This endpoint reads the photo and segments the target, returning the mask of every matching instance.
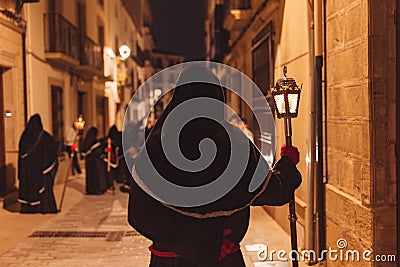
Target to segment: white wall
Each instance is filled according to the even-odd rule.
[[[7,171],[14,170],[7,174],[7,191],[18,185],[17,184],[17,169],[18,147],[19,139],[25,125],[24,116],[24,103],[23,80],[22,47],[22,40],[21,33],[9,28],[2,24],[0,24],[0,67],[8,69],[3,74],[3,104],[4,111],[12,111],[12,117],[5,117],[5,113],[0,115],[4,117],[5,136],[5,163],[7,165]],[[15,176],[11,178],[10,174],[14,171]],[[2,150],[0,153],[4,153]]]

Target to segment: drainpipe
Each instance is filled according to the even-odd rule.
[[[22,37],[22,51],[23,71],[23,82],[24,102],[24,118],[25,126],[28,121],[28,109],[27,90],[27,72],[26,67],[27,69],[26,56],[26,28],[24,28],[24,30],[21,35]]]
[[[323,10],[323,2],[326,3],[327,0],[317,0],[314,6],[315,32],[315,59],[316,75],[315,80],[316,98],[317,138],[317,155],[316,178],[316,212],[318,240],[318,255],[322,255],[321,251],[325,249],[325,232],[326,228],[325,217],[325,195],[324,172],[323,164],[324,164],[323,151],[324,147],[323,136],[323,88],[322,83],[323,53],[324,51],[322,35],[323,29],[325,30],[325,25],[323,22],[323,16],[325,20],[325,9]],[[326,38],[326,31],[323,37]],[[324,85],[326,89],[326,79]]]
[[[395,151],[396,159],[396,197],[397,201],[396,210],[396,222],[397,228],[396,226],[397,244],[397,259],[400,259],[400,124],[399,120],[400,116],[400,59],[400,16],[399,18],[400,12],[400,0],[396,0],[396,11],[395,15],[396,21],[395,20],[396,26],[396,147]],[[399,260],[396,267],[400,267],[400,262]]]
[[[315,5],[314,0],[307,2],[311,5],[309,10],[310,18],[310,54],[309,58],[310,62],[310,96],[309,122],[308,126],[309,130],[308,139],[307,164],[308,176],[308,187],[306,221],[306,227],[307,231],[306,240],[306,248],[309,250],[315,250],[315,246],[314,239],[315,241],[314,208],[314,196],[315,174],[316,152],[316,140],[315,131],[316,127],[315,110],[315,60],[314,21],[314,7]],[[316,260],[309,258],[310,263],[312,263]]]

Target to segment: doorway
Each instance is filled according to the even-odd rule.
[[[101,96],[97,95],[96,98],[96,123],[98,130],[99,136],[104,136],[107,134],[108,128],[108,102],[108,98]]]
[[[51,88],[52,110],[52,126],[53,136],[56,141],[57,145],[57,148],[59,155],[62,155],[63,145],[63,139],[64,141],[63,135],[64,131],[63,116],[63,111],[62,88],[57,86],[52,85]]]

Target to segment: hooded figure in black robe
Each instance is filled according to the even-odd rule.
[[[114,179],[119,181],[120,177],[121,167],[123,159],[122,140],[122,134],[114,124],[109,130],[108,135],[100,140],[102,149],[102,154],[100,157],[103,163],[102,167],[102,171],[98,174],[102,176],[107,180],[107,187],[114,192]],[[111,140],[110,157],[110,161],[108,158],[108,138],[112,139]],[[110,171],[107,171],[108,163],[110,166]]]
[[[57,209],[53,189],[54,181],[58,166],[58,159],[56,143],[54,139],[48,132],[44,131],[39,114],[35,114],[30,119],[20,139],[19,146],[18,168],[19,190],[19,196],[18,200],[21,204],[20,213],[57,213]]]
[[[122,137],[122,132],[118,130],[116,126],[115,125],[110,128],[108,136],[111,138],[112,142],[112,155],[113,155],[111,163],[111,170],[110,174],[111,178],[112,179],[120,183],[124,182],[124,164],[125,162],[123,158]]]
[[[133,180],[130,193],[128,218],[131,225],[144,236],[152,240],[153,244],[150,248],[152,253],[150,267],[175,267],[182,266],[211,267],[218,266],[241,267],[245,266],[239,245],[248,228],[250,205],[282,205],[289,202],[293,197],[294,191],[301,183],[301,176],[291,159],[285,156],[278,161],[270,172],[268,165],[259,151],[248,139],[241,130],[224,120],[224,94],[217,78],[205,67],[192,67],[182,70],[171,101],[147,137],[143,148],[139,153],[132,172]],[[173,110],[186,101],[201,97],[219,101],[217,107],[205,106],[203,108],[211,111],[213,119],[198,117],[187,123],[179,133],[179,149],[188,160],[194,161],[202,156],[201,141],[207,138],[212,140],[217,151],[212,163],[202,170],[196,171],[185,170],[170,163],[165,153],[161,142],[177,135],[173,126],[167,124],[168,116],[173,114]],[[173,184],[189,187],[202,187],[218,180],[228,171],[228,179],[238,181],[229,192],[214,201],[201,205],[178,205],[167,200],[169,192],[152,184],[158,174]],[[236,168],[229,165],[230,158],[235,153],[244,151],[240,161],[246,163],[243,172],[231,172]],[[213,84],[204,82],[186,83],[200,76]],[[253,175],[261,181],[255,189],[252,181]],[[187,199],[190,203],[191,194],[188,190]]]
[[[82,149],[82,154],[86,160],[85,164],[86,168],[86,194],[101,194],[106,191],[108,186],[105,178],[103,175],[99,175],[99,172],[103,171],[103,167],[104,163],[100,158],[103,152],[102,146],[101,142],[97,138],[98,131],[96,127],[91,127],[88,132],[85,138]]]

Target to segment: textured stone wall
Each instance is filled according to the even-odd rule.
[[[395,32],[393,19],[394,1],[384,0],[363,0],[348,1],[327,0],[327,81],[328,87],[327,100],[328,152],[328,184],[326,189],[327,227],[327,246],[336,248],[336,242],[340,237],[348,241],[348,249],[370,249],[377,253],[394,253],[395,237],[395,168],[394,161],[395,123],[395,53],[394,40]],[[380,266],[379,263],[330,262],[329,266]]]
[[[377,254],[393,254],[396,250],[396,224],[395,220],[396,200],[396,181],[395,150],[396,134],[395,130],[396,124],[396,60],[394,10],[396,1],[386,0],[372,0],[369,9],[370,16],[369,39],[369,54],[370,62],[369,69],[370,85],[372,141],[371,146],[372,153],[371,160],[372,210],[373,208],[373,241],[374,249]],[[378,263],[374,266],[388,266],[383,263]]]

